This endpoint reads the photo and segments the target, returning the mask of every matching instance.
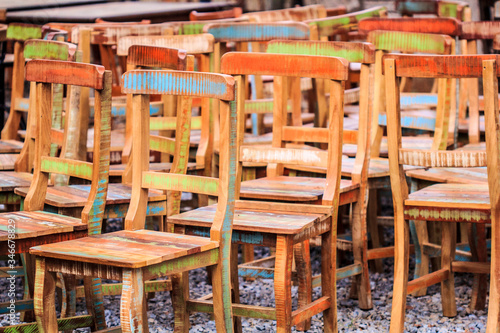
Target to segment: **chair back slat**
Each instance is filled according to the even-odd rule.
[[[237,18],[241,16],[243,12],[241,7],[235,7],[228,10],[219,11],[213,12],[202,12],[200,13],[196,11],[191,11],[189,17],[190,21],[198,21],[215,20],[231,18]]]
[[[209,34],[201,34],[197,35],[191,35],[183,36],[185,35],[163,36],[129,36],[118,39],[117,54],[120,56],[127,56],[129,49],[132,45],[143,45],[165,47],[184,50],[189,54],[204,54],[213,52],[214,46],[214,37]]]
[[[310,6],[297,7],[278,10],[273,10],[257,12],[252,12],[244,14],[242,17],[249,18],[252,22],[265,23],[285,21],[302,21],[315,19],[322,18],[326,17],[326,8],[322,5],[308,5]]]
[[[38,25],[22,23],[9,23],[6,34],[7,39],[11,40],[20,41],[25,41],[31,39],[42,39],[42,26]]]
[[[104,67],[100,66],[88,66],[87,64],[70,62],[64,62],[48,60],[32,60],[26,64],[26,80],[30,81],[48,83],[59,83],[67,85],[74,85],[101,90],[104,86]]]
[[[361,11],[349,13],[348,14],[331,17],[327,17],[322,19],[310,20],[304,22],[311,26],[315,26],[317,29],[318,37],[329,37],[334,35],[340,32],[347,32],[351,30],[358,25],[359,21],[365,18],[377,17],[385,17],[387,14],[387,9],[382,6],[379,6]]]
[[[175,140],[171,138],[164,137],[160,136],[152,135],[150,137],[150,149],[156,151],[163,153],[166,153],[172,155],[175,153]]]
[[[177,35],[187,35],[202,34],[204,31],[204,27],[210,24],[219,23],[238,23],[249,22],[249,17],[237,17],[239,18],[223,19],[218,20],[196,21],[188,21],[170,22],[170,26],[174,29],[174,33]]]
[[[462,22],[462,32],[460,36],[461,39],[471,40],[488,39],[494,39],[496,35],[500,34],[500,21],[472,21],[468,22]]]
[[[296,55],[287,57],[279,54],[243,53],[232,52],[225,54],[222,58],[222,64],[221,71],[224,73],[231,73],[234,75],[271,75],[295,77],[301,77],[305,76],[313,78],[317,78],[337,80],[347,80],[347,74],[344,69],[348,63],[345,59],[333,57]]]
[[[77,46],[74,44],[56,41],[50,41],[44,40],[33,39],[27,40],[24,44],[24,59],[40,59],[53,60],[70,61],[74,61],[76,53]]]
[[[68,159],[43,156],[41,162],[41,170],[42,172],[63,174],[68,176],[80,178],[81,179],[92,180],[93,167],[92,163]]]
[[[227,76],[217,75],[209,73],[201,73],[183,72],[144,70],[133,70],[122,75],[122,92],[129,94],[135,93],[148,94],[170,94],[174,95],[213,98],[229,101],[234,99],[234,82]]]
[[[387,31],[373,31],[368,34],[367,41],[375,45],[377,50],[390,51],[396,50],[403,53],[414,53],[447,54],[451,54],[451,49],[454,45],[452,38],[446,35],[407,32]]]
[[[328,143],[329,138],[329,134],[328,129],[324,128],[301,127],[297,126],[284,126],[281,133],[283,141],[288,141],[322,143]]]
[[[422,150],[407,149],[401,148],[399,151],[400,164],[427,167],[461,167],[465,168],[474,167],[482,167],[486,166],[486,151],[444,151]]]
[[[119,39],[126,36],[140,36],[163,35],[173,34],[172,28],[168,23],[154,24],[131,24],[127,23],[121,24],[84,24],[73,27],[71,31],[71,41],[78,44],[79,42],[80,29],[92,29],[91,41],[90,39],[91,44],[97,44],[116,45]]]
[[[176,117],[155,117],[154,122],[153,119],[150,123],[150,128],[152,131],[157,130],[175,130],[176,126]],[[194,116],[196,117],[191,117],[191,129],[201,129],[202,125],[202,117],[200,116]]]
[[[461,32],[460,22],[453,18],[365,18],[359,22],[359,28],[360,32],[366,33],[377,30],[409,32],[414,32],[434,34],[440,34],[452,36],[459,36]]]
[[[264,148],[244,146],[240,148],[240,162],[261,163],[283,164],[294,165],[304,165],[327,168],[328,164],[328,152],[319,150],[291,149],[293,148]]]
[[[312,41],[297,41],[275,40],[268,43],[266,53],[285,54],[308,55],[321,56],[327,56],[343,58],[350,62],[356,62],[360,63],[371,64],[375,62],[375,48],[370,43],[344,42]]]
[[[128,49],[127,64],[135,66],[154,67],[165,69],[180,70],[186,70],[186,64],[187,52],[183,49],[160,47],[145,45],[139,45],[135,44]],[[118,49],[120,46],[120,42],[123,38],[118,42]]]
[[[188,192],[208,195],[211,196],[218,196],[219,180],[215,178],[199,176],[179,174],[161,174],[157,172],[145,172],[143,174],[142,183],[144,188],[149,188],[173,191]]]
[[[250,42],[269,41],[273,39],[295,39],[300,40],[309,39],[309,28],[306,24],[299,22],[283,22],[281,23],[241,23],[237,24],[231,23],[227,23],[211,24],[204,27],[204,31],[213,35],[216,42]]]

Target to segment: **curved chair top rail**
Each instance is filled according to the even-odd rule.
[[[389,59],[394,59],[396,72],[396,76],[401,77],[441,78],[478,78],[483,76],[483,60],[500,60],[500,55],[416,55],[388,54],[383,57],[384,64]],[[497,67],[497,75],[500,75],[500,67]]]
[[[453,39],[447,35],[408,32],[392,31],[371,31],[368,35],[367,41],[373,44],[377,50],[406,52],[407,53],[418,53],[445,54],[451,54],[453,43]]]
[[[38,25],[22,23],[12,23],[8,25],[6,34],[6,38],[10,40],[21,41],[25,41],[31,39],[42,39],[42,26]]]
[[[154,70],[131,70],[122,75],[121,85],[123,94],[165,94],[185,96],[192,96],[206,98],[215,98],[227,101],[233,101],[235,98],[235,82],[234,78],[228,75],[209,73]]]
[[[170,26],[174,29],[174,34],[179,35],[185,35],[200,34],[204,32],[203,30],[205,26],[210,24],[219,23],[249,22],[249,17],[237,17],[239,18],[223,19],[218,20],[196,21],[188,21],[170,22]]]
[[[375,62],[375,48],[371,43],[357,42],[341,42],[319,41],[300,41],[278,40],[274,40],[268,43],[267,48],[267,53],[284,54],[296,54],[305,55],[328,56],[344,58],[350,62],[356,62],[360,63],[371,64]]]
[[[359,28],[360,32],[367,33],[376,30],[394,31],[415,32],[423,33],[442,34],[452,36],[459,36],[461,32],[460,22],[453,18],[365,18],[359,22]]]
[[[242,15],[242,17],[247,17],[253,22],[265,23],[285,21],[302,21],[323,18],[327,16],[327,11],[323,5],[309,5],[307,6],[297,7],[277,10],[273,10],[256,12],[247,13]]]
[[[233,24],[229,23],[215,24],[211,24],[204,27],[204,31],[213,35],[216,42],[247,42],[268,41],[274,39],[309,39],[309,28],[306,24],[299,22],[283,22],[281,23],[245,23]]]
[[[224,55],[221,60],[221,72],[225,74],[236,75],[274,75],[278,76],[318,78],[336,80],[346,80],[348,76],[348,68],[349,62],[342,58],[332,57],[301,55],[273,54],[269,53],[241,52],[229,52]]]
[[[203,12],[191,11],[189,17],[190,21],[196,21],[215,20],[231,18],[237,18],[241,16],[243,12],[242,8],[240,7],[234,7],[234,8],[227,10],[212,12]]]
[[[153,35],[172,34],[173,32],[172,28],[169,23],[151,24],[88,24],[75,26],[71,30],[71,41],[78,44],[80,29],[91,29],[92,33],[91,44],[105,44],[112,45],[116,44],[119,38],[127,36],[146,36]]]
[[[26,66],[26,80],[35,82],[52,83],[89,87],[95,89],[102,90],[104,86],[104,74],[105,70],[104,66],[88,64],[62,61],[48,60],[30,60]]]
[[[53,60],[70,61],[74,61],[77,49],[76,45],[71,43],[34,39],[30,39],[32,40],[27,40],[24,44],[24,55],[25,59],[40,59]]]
[[[180,49],[186,50],[188,54],[204,54],[214,52],[214,37],[210,34],[199,34],[197,35],[173,35],[151,36],[130,36],[119,38],[117,46],[117,55],[124,56],[128,54],[129,47],[133,45],[143,45],[164,47]]]
[[[470,21],[471,22],[463,22],[461,26],[462,30],[460,37],[462,39],[472,40],[475,39],[494,39],[496,35],[500,33],[500,21],[478,21],[474,22]]]
[[[143,45],[132,45],[128,50],[127,63],[135,66],[156,67],[164,69],[179,70],[186,70],[187,52],[183,50],[172,48]]]

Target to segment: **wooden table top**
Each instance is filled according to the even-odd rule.
[[[25,22],[37,24],[44,24],[49,22],[92,23],[98,18],[110,21],[139,21],[144,19],[148,19],[155,23],[170,21],[176,21],[189,20],[189,14],[192,10],[203,11],[217,11],[231,8],[235,4],[223,2],[203,3],[176,3],[154,2],[112,2],[108,3],[93,4],[73,6],[19,11],[7,13],[7,22]]]
[[[14,1],[10,0],[0,0],[0,8],[5,9],[9,12],[14,11],[26,10],[46,8],[61,7],[76,5],[92,4],[105,2],[108,0],[18,0]]]

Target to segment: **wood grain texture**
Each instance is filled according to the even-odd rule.
[[[248,75],[252,74],[259,75],[270,75],[320,78],[334,80],[347,80],[347,70],[348,62],[341,58],[316,56],[272,54],[269,53],[263,54],[248,52],[239,52],[237,53],[228,53],[223,56],[221,60],[221,72],[225,74],[238,75]]]
[[[214,46],[214,37],[209,34],[199,34],[195,35],[186,35],[164,36],[130,36],[119,38],[117,46],[117,55],[122,56],[126,56],[130,47],[133,45],[145,45],[171,48],[185,50],[189,54],[201,54],[213,52]]]
[[[371,31],[368,35],[367,42],[374,44],[377,50],[392,51],[397,50],[403,53],[419,53],[440,54],[442,55],[451,53],[451,48],[453,43],[453,39],[447,35],[418,33],[411,32],[389,31]]]
[[[460,36],[461,39],[473,40],[474,39],[478,40],[485,39],[494,39],[496,35],[500,33],[500,22],[496,21],[473,21],[469,22],[463,22],[461,26],[462,28],[462,32]]]
[[[427,167],[462,167],[466,168],[475,167],[482,167],[486,166],[486,152],[482,151],[439,151],[425,150],[403,149],[399,149],[399,161],[401,164]]]
[[[452,36],[459,36],[461,32],[460,23],[458,20],[451,18],[365,18],[359,22],[359,31],[366,33],[376,30],[395,31],[414,32],[436,34],[440,34]]]
[[[244,23],[234,24],[230,23],[212,24],[205,26],[203,31],[213,35],[216,42],[240,42],[245,41],[249,42],[268,41],[274,39],[296,39],[300,40],[309,39],[309,29],[306,24],[298,22],[291,23]]]
[[[20,41],[25,41],[31,39],[42,39],[42,27],[38,25],[21,23],[12,23],[8,25],[6,34],[7,34],[6,38],[11,40]]]
[[[187,52],[183,49],[146,45],[139,45],[135,44],[128,49],[127,62],[130,65],[136,66],[155,67],[166,69],[179,70],[186,70],[186,64]]]
[[[228,10],[211,12],[204,12],[192,11],[189,15],[190,21],[198,21],[215,20],[231,18],[237,18],[241,16],[243,11],[241,7],[235,7],[233,8]]]
[[[97,89],[103,89],[104,85],[104,67],[100,66],[80,63],[65,62],[48,60],[32,60],[26,64],[26,80],[31,81],[49,83],[58,83],[70,85],[75,85]]]
[[[229,101],[234,99],[235,90],[234,87],[234,79],[227,75],[204,73],[198,73],[194,74],[189,72],[154,71],[146,70],[133,70],[122,75],[122,93],[138,93],[163,94],[181,95],[196,96],[200,97],[217,98]]]
[[[256,12],[252,12],[246,13],[241,17],[249,18],[252,22],[267,23],[271,22],[292,21],[303,21],[327,17],[325,7],[322,5],[309,5],[307,6],[303,6],[291,8],[287,8],[278,10],[271,10]]]
[[[53,60],[70,61],[74,61],[75,57],[76,49],[76,45],[74,44],[56,41],[38,40],[29,40],[24,43],[24,55],[25,59],[42,59]]]
[[[279,54],[313,55],[318,56],[340,57],[352,62],[356,62],[370,64],[375,62],[375,50],[373,46],[367,43],[349,42],[310,41],[300,41],[276,40],[268,42],[266,52],[270,53]]]

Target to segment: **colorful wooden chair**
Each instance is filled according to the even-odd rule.
[[[23,253],[26,257],[24,263],[27,279],[26,283],[31,297],[37,288],[34,283],[35,259],[27,254],[30,247],[83,237],[100,231],[100,223],[103,217],[108,181],[109,157],[111,78],[111,73],[104,70],[102,66],[80,64],[71,62],[44,60],[31,60],[26,67],[26,80],[36,83],[36,106],[34,111],[38,115],[32,119],[37,121],[36,128],[34,174],[22,212],[0,213],[0,243],[2,255],[9,255],[9,259],[13,259],[15,253]],[[96,95],[96,117],[95,146],[96,156],[95,163],[91,163],[50,156],[51,138],[52,102],[53,98],[52,89],[53,84],[81,85],[94,88]],[[60,173],[91,181],[89,196],[81,216],[77,218],[43,211],[50,173]],[[81,327],[82,322],[92,321],[92,317],[64,318],[65,325],[60,330]],[[29,300],[19,301],[19,307],[26,310],[33,309],[33,302]],[[32,330],[37,328],[37,323],[22,325],[22,329]],[[85,284],[89,293],[91,287],[88,279]]]
[[[240,171],[244,162],[269,163],[267,180],[282,179],[282,186],[287,187],[288,178],[279,176],[284,164],[303,164],[327,168],[328,183],[322,179],[322,184],[315,187],[308,179],[302,178],[306,183],[296,184],[299,191],[307,192],[312,187],[322,194],[312,198],[305,193],[306,200],[283,203],[275,202],[273,197],[266,196],[264,185],[259,201],[243,200],[237,201],[233,226],[233,244],[246,244],[276,247],[275,269],[240,267],[240,273],[254,271],[253,277],[273,278],[276,297],[276,310],[264,307],[239,304],[236,248],[233,248],[232,261],[234,294],[233,309],[235,315],[277,320],[277,332],[291,332],[291,328],[318,313],[323,312],[325,332],[337,331],[336,314],[335,260],[336,254],[336,221],[340,193],[348,190],[347,182],[340,180],[342,129],[343,83],[347,78],[347,61],[341,58],[297,55],[237,52],[224,54],[221,64],[221,72],[236,75],[236,80],[241,83],[244,75],[274,75],[275,107],[273,148],[245,146],[240,149],[238,160]],[[286,77],[300,77],[304,75],[331,80],[331,92],[334,97],[330,106],[330,129],[318,129],[286,125]],[[310,295],[299,300],[299,308],[292,313],[291,291],[293,248],[305,246],[306,251],[296,251],[298,263],[308,263],[309,239],[322,235],[322,278],[322,297],[312,302]],[[207,235],[217,206],[208,206],[168,217],[168,221],[187,234]],[[328,151],[285,148],[286,141],[299,142],[317,142],[328,143]],[[215,312],[211,300],[189,300],[188,309],[192,311]],[[243,143],[244,121],[244,94],[240,91],[238,98],[239,105],[238,142]],[[298,279],[301,286],[311,284],[310,274],[303,274],[304,279]],[[236,195],[244,195],[238,183],[235,189]],[[309,204],[316,199],[323,205]],[[351,184],[350,189],[355,190],[358,186]],[[224,166],[222,159],[218,165]]]
[[[453,1],[429,0],[419,1],[397,0],[394,8],[403,16],[428,15],[435,15],[438,17],[448,17],[457,19],[464,22],[468,10],[470,13],[470,8],[468,3],[463,1]]]
[[[144,281],[158,277],[172,275],[172,299],[176,316],[175,331],[188,332],[189,327],[187,271],[205,266],[211,269],[216,312],[215,321],[219,332],[233,331],[229,264],[233,215],[234,211],[237,167],[235,162],[237,157],[235,81],[232,77],[218,74],[166,71],[133,70],[124,74],[122,78],[123,93],[133,94],[134,146],[142,149],[133,149],[133,198],[127,215],[124,231],[99,235],[95,234],[80,240],[33,247],[30,252],[35,255],[37,264],[35,302],[35,311],[41,332],[55,332],[57,328],[54,300],[55,272],[84,275],[86,279],[104,278],[123,281],[120,316],[122,332],[148,332],[147,306],[144,290]],[[144,230],[149,189],[156,188],[170,191],[170,204],[174,207],[180,196],[180,191],[199,192],[218,197],[217,212],[211,222],[211,237],[208,238]],[[220,154],[224,161],[221,166],[219,179],[185,175],[189,146],[190,96],[206,98],[215,98],[221,101],[221,139]],[[183,107],[177,118],[177,139],[174,144],[169,138],[162,141],[174,156],[174,166],[169,174],[149,171],[149,149],[150,143],[149,98],[150,94],[171,94],[181,97]],[[105,329],[103,313],[94,312],[97,316],[94,321],[94,329]],[[95,296],[99,296],[99,288],[96,284]],[[123,255],[125,248],[128,255]]]
[[[486,184],[436,184],[409,194],[403,165],[413,165],[423,167],[476,167],[485,166],[487,157],[484,151],[440,151],[425,149],[402,148],[401,131],[401,114],[399,104],[400,79],[404,77],[431,77],[449,80],[483,76],[483,59],[497,59],[495,55],[477,56],[429,56],[389,55],[384,58],[387,104],[390,174],[394,205],[395,231],[395,270],[390,332],[403,332],[407,292],[408,294],[437,283],[441,283],[441,298],[444,316],[452,317],[456,315],[456,309],[453,272],[485,273],[489,270],[485,264],[455,261],[456,241],[456,223],[463,222],[483,224],[491,222],[489,190]],[[441,222],[441,269],[408,282],[409,238],[408,227],[405,220],[423,220]],[[497,93],[496,86],[490,82],[485,87],[492,107],[488,111],[494,125],[498,118]],[[498,143],[495,142],[496,132],[494,128],[489,139],[490,149],[495,145],[498,152]],[[492,288],[492,297],[498,299],[496,288]],[[489,72],[489,77],[498,75],[494,72]],[[493,311],[498,305],[493,300]]]

